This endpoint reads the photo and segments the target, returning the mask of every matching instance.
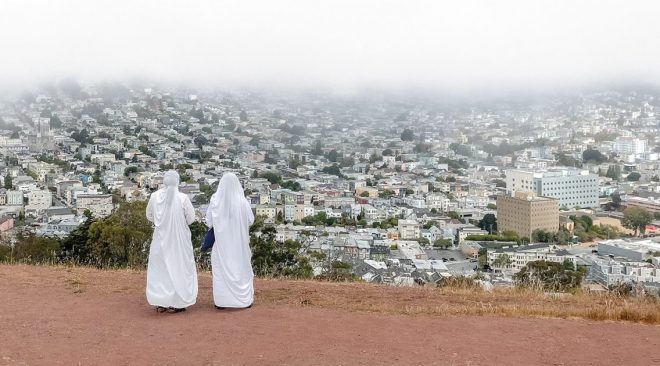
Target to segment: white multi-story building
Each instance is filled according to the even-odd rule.
[[[426,207],[430,209],[434,208],[443,212],[446,212],[448,207],[449,207],[450,201],[445,195],[436,193],[426,195]]]
[[[38,190],[34,191],[27,192],[28,203],[26,206],[26,210],[33,210],[39,213],[48,208],[52,206],[52,193],[47,190]]]
[[[370,222],[376,221],[380,221],[386,218],[385,214],[382,210],[378,209],[371,205],[363,205],[363,210],[365,215],[365,219]]]
[[[559,168],[552,168],[545,170],[524,170],[514,169],[506,171],[506,182],[508,191],[521,192],[532,192],[541,197],[548,197],[558,199],[560,207],[572,208],[577,207],[586,208],[595,207],[599,207],[599,201],[598,197],[599,191],[598,180],[598,176],[586,170],[564,167]]]
[[[407,196],[409,197],[404,197],[403,200],[404,204],[406,204],[412,207],[421,209],[426,208],[426,203],[424,199],[420,197],[412,196]]]
[[[404,240],[417,239],[421,237],[420,224],[415,220],[406,220],[402,219],[398,221],[398,229],[400,233],[400,238]]]
[[[647,141],[630,136],[620,136],[615,139],[613,146],[614,151],[620,154],[632,154],[636,155],[646,152],[647,145]]]
[[[48,174],[54,175],[61,172],[61,168],[54,164],[47,163],[43,162],[37,162],[33,163],[29,163],[28,167],[28,171],[36,175],[39,181],[43,182]]]
[[[590,269],[588,276],[589,279],[607,286],[619,283],[649,283],[660,284],[660,268],[655,268],[653,265],[646,262],[619,262],[609,258],[605,259],[596,259]]]
[[[101,218],[110,215],[114,207],[112,200],[112,195],[108,194],[77,194],[76,204],[77,208],[80,213],[84,212],[85,210],[89,210],[94,217]]]
[[[6,193],[6,204],[9,205],[23,205],[23,200],[24,194],[22,191],[8,190]]]
[[[511,248],[487,249],[487,256],[489,265],[494,268],[510,274],[517,273],[530,262],[543,260],[548,262],[563,263],[566,259],[575,264],[576,257],[563,249],[557,249],[547,244],[535,244],[531,245],[515,247]],[[501,255],[508,256],[509,260],[509,264],[504,266],[498,266],[493,264]]]

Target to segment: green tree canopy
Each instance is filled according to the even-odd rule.
[[[582,156],[584,161],[586,162],[599,164],[604,162],[607,161],[607,157],[600,152],[600,151],[593,149],[588,149],[583,152]]]
[[[147,203],[142,201],[121,204],[118,209],[109,216],[101,220],[92,223],[89,228],[89,237],[88,241],[90,254],[93,264],[102,267],[123,267],[140,268],[146,266],[149,250],[149,246],[153,231],[151,223],[147,220],[145,215]]]
[[[404,129],[400,137],[402,141],[413,141],[414,139],[414,134],[412,130],[410,129]]]
[[[478,226],[483,230],[485,230],[492,234],[493,233],[497,233],[498,229],[497,228],[497,219],[495,215],[493,214],[487,214],[479,221]]]
[[[573,262],[567,260],[562,263],[551,262],[542,260],[530,262],[517,273],[513,277],[517,285],[524,287],[542,288],[547,291],[565,291],[580,287],[585,274],[583,270],[576,270]]]
[[[653,215],[648,211],[642,208],[636,207],[629,207],[624,210],[624,217],[622,220],[622,225],[629,229],[634,230],[635,235],[639,233],[644,234],[645,232],[646,226],[650,224],[653,220]]]

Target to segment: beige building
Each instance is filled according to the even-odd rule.
[[[357,187],[355,190],[355,195],[359,197],[363,197],[366,196],[370,198],[378,198],[379,192],[377,188],[365,186],[363,187]]]
[[[415,220],[408,220],[400,219],[398,222],[398,229],[400,233],[400,238],[406,240],[415,240],[420,238],[421,234],[420,228],[420,224]]]
[[[76,202],[77,208],[80,213],[82,213],[86,210],[90,211],[94,217],[98,218],[102,218],[107,216],[111,214],[114,207],[112,200],[112,195],[108,194],[78,194]]]
[[[507,231],[513,231],[522,237],[531,238],[533,232],[538,229],[544,230],[550,232],[557,232],[559,228],[559,208],[557,199],[533,196],[533,193],[523,192],[517,192],[514,197],[506,195],[500,195],[497,199],[497,217],[498,229],[500,232]]]

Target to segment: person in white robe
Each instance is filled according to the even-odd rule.
[[[215,239],[211,254],[213,289],[213,294],[215,306],[220,309],[229,308],[246,308],[251,307],[254,299],[253,274],[251,263],[252,252],[249,246],[249,229],[255,219],[249,203],[245,197],[243,189],[237,176],[232,173],[226,173],[221,179],[216,192],[211,198],[206,217],[207,226],[212,227],[214,231]]]
[[[155,224],[148,261],[146,295],[149,304],[157,307],[157,311],[179,312],[196,303],[198,291],[198,281],[189,226],[195,219],[194,209],[187,195],[179,192],[179,174],[174,171],[167,171],[164,176],[164,187],[153,193],[148,203],[146,213],[147,219]]]

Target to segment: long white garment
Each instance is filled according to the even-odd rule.
[[[214,302],[216,306],[223,307],[243,308],[251,305],[254,299],[253,274],[251,263],[251,250],[249,246],[249,228],[255,219],[249,203],[245,197],[243,189],[236,175],[227,172],[222,178],[215,193],[212,197],[207,212],[206,221],[208,226],[214,228],[215,241],[211,255]]]
[[[149,303],[154,306],[184,308],[195,304],[198,291],[197,275],[189,226],[195,219],[194,209],[187,195],[178,192],[179,176],[175,171],[167,171],[164,177],[165,187],[153,193],[148,203],[146,215],[148,220],[155,224],[148,262],[146,295]]]

